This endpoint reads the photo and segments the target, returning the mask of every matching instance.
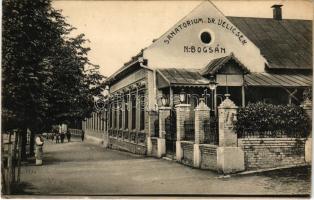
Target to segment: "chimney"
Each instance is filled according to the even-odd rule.
[[[273,8],[273,19],[278,20],[282,20],[282,11],[281,7],[284,6],[280,4],[276,4],[270,7]]]

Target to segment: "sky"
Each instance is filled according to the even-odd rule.
[[[178,21],[189,13],[194,8],[202,2],[200,1],[126,1],[79,0],[55,0],[52,5],[57,9],[61,9],[63,14],[66,18],[68,23],[77,28],[73,34],[84,33],[90,42],[87,45],[92,48],[89,54],[89,58],[92,63],[99,65],[101,74],[108,76],[112,74],[126,63],[142,49],[150,45],[153,39],[158,38],[170,28]],[[239,16],[272,18],[272,12],[271,6],[278,3],[283,5],[282,10],[283,19],[313,19],[313,6],[310,0],[305,1],[299,0],[269,0],[259,1],[221,0],[219,1],[212,1],[216,6],[220,10],[227,16]]]

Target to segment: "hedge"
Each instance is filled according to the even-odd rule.
[[[247,107],[240,108],[237,116],[237,120],[235,124],[235,128],[236,132],[240,137],[244,134],[249,133],[257,133],[259,134],[270,133],[274,135],[279,134],[283,134],[289,137],[306,137],[310,133],[311,125],[310,120],[304,111],[300,106],[292,105],[276,105],[259,102],[257,103],[249,103]]]

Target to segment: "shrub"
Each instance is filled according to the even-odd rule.
[[[303,100],[310,99],[308,100],[312,100],[312,88],[310,87],[311,88],[306,88],[308,89],[304,90],[303,95]]]
[[[271,135],[284,134],[290,137],[305,137],[309,134],[310,130],[310,121],[308,117],[302,108],[298,106],[294,105],[275,105],[259,102],[257,103],[249,103],[247,107],[240,108],[237,116],[237,120],[235,124],[235,130],[240,136],[244,133],[257,133],[261,135],[268,133],[273,134]]]

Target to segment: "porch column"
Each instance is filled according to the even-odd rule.
[[[244,170],[244,153],[241,147],[237,147],[237,136],[234,130],[234,123],[236,119],[237,109],[238,108],[229,98],[226,94],[226,99],[222,102],[218,108],[219,112],[218,121],[219,119],[219,146],[217,149],[217,167],[218,171],[224,173],[224,174],[228,173],[232,173]]]
[[[204,123],[207,119],[209,123],[210,117],[210,110],[204,102],[204,98],[200,98],[200,102],[198,106],[195,109],[195,141],[193,155],[193,163],[194,167],[200,167],[201,154],[200,150],[199,145],[200,144],[204,143],[205,136],[204,129]]]
[[[243,85],[241,87],[242,101],[242,107],[245,107],[245,89]]]
[[[310,130],[309,136],[306,141],[305,144],[305,160],[307,163],[311,163],[312,161],[312,131]],[[310,120],[311,123],[312,121],[312,101],[308,99],[306,99],[302,104],[301,106],[304,110],[308,116]]]
[[[173,102],[174,95],[173,94],[173,88],[171,87],[169,87],[169,98],[170,102],[168,103],[170,103],[170,107],[173,107],[174,103]]]
[[[184,121],[189,120],[190,120],[191,116],[190,114],[191,110],[190,109],[191,105],[189,104],[179,104],[175,106],[176,108],[176,118],[177,122],[176,127],[177,135],[176,140],[176,159],[180,162],[183,156],[183,151],[181,145],[181,140],[184,139],[185,135],[184,134],[185,129],[184,128]]]
[[[159,136],[157,140],[157,157],[163,157],[161,156],[165,155],[166,151],[165,134],[166,134],[165,120],[170,114],[171,108],[169,107],[160,107],[159,110]]]

